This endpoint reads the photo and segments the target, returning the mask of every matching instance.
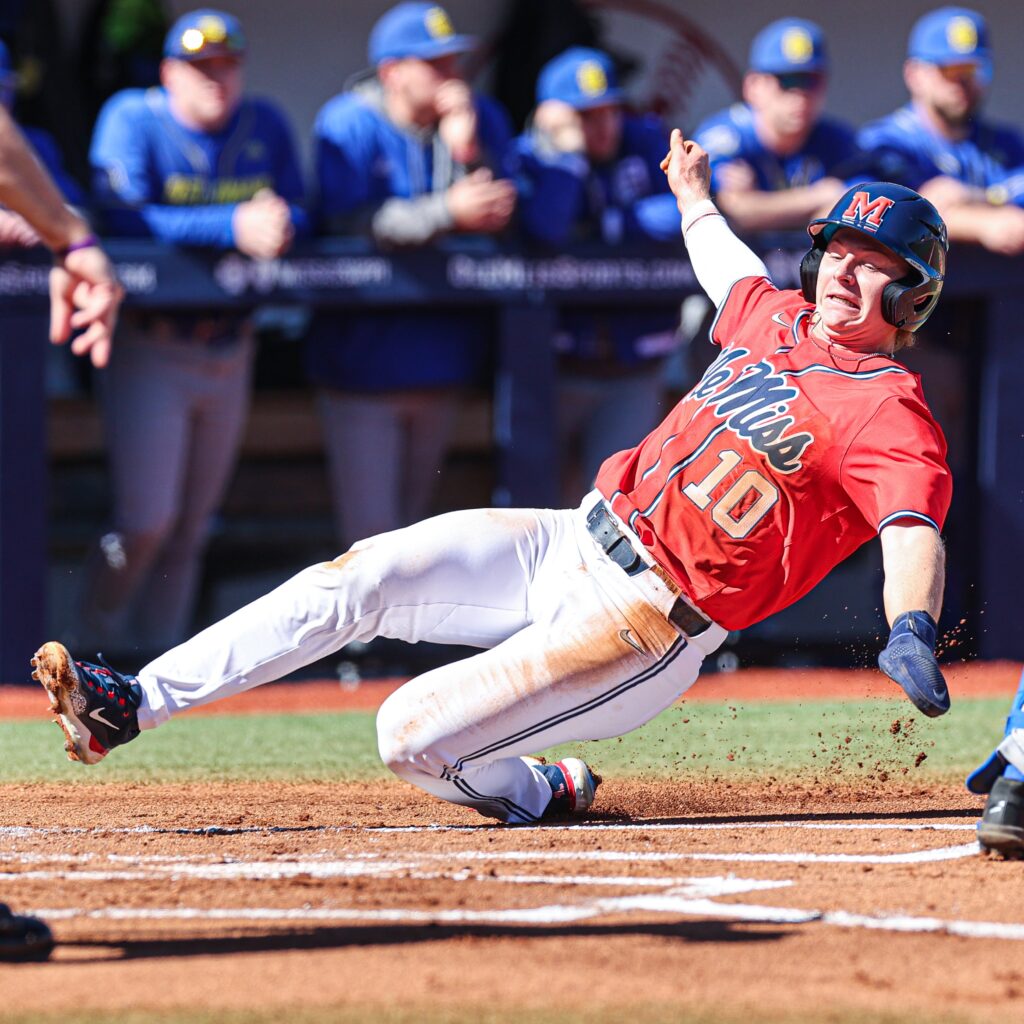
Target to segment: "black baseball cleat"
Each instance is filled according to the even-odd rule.
[[[134,739],[140,732],[137,716],[142,694],[136,678],[118,673],[108,665],[73,661],[67,649],[59,642],[44,643],[32,659],[32,676],[40,682],[50,696],[50,708],[66,737],[65,749],[69,759],[92,765],[98,763],[112,748]]]
[[[14,914],[6,904],[0,903],[0,961],[42,961],[48,958],[54,946],[53,936],[48,926],[40,919],[28,916]]]
[[[1014,859],[1024,858],[1024,781],[1000,777],[994,783],[986,803],[982,817],[977,827],[978,842],[984,849],[998,853],[1007,858]]]

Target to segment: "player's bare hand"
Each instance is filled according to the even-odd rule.
[[[40,237],[21,215],[9,210],[0,210],[0,246],[6,246],[27,248],[41,244]]]
[[[469,86],[461,79],[454,78],[446,81],[439,88],[435,97],[435,108],[439,118],[438,131],[440,138],[448,148],[456,162],[466,164],[475,162],[479,157],[479,148],[477,136],[477,115]]]
[[[986,197],[984,191],[967,185],[953,178],[944,175],[940,175],[933,178],[923,184],[919,190],[920,194],[935,206],[941,215],[953,207],[975,202],[986,202]]]
[[[816,208],[815,216],[826,216],[846,191],[846,184],[838,178],[825,177],[807,186]]]
[[[266,260],[278,257],[289,249],[294,238],[294,228],[288,203],[281,197],[269,190],[263,190],[255,195],[252,199],[237,205],[232,220],[232,229],[236,248],[241,252],[255,259]]]
[[[1024,252],[1024,211],[1015,206],[991,207],[979,206],[973,213],[976,218],[978,237],[982,245],[991,251],[1004,255],[1017,255]]]
[[[578,111],[569,104],[559,100],[545,100],[539,104],[534,112],[533,127],[545,135],[554,149],[560,152],[571,153],[582,153],[585,148],[585,136],[582,117]]]
[[[666,174],[670,188],[677,200],[677,204],[681,214],[698,201],[710,198],[710,167],[708,155],[695,141],[684,139],[681,131],[673,128],[670,139],[670,150],[661,163],[661,168]]]
[[[515,187],[511,181],[504,179],[494,179],[489,169],[481,168],[454,183],[446,192],[446,201],[457,231],[478,232],[494,232],[502,230],[508,223],[515,209],[516,197]]]
[[[109,359],[112,338],[123,291],[112,265],[103,249],[97,245],[67,253],[51,271],[49,280],[51,303],[50,340],[55,343],[65,343],[73,331],[82,331],[72,340],[71,349],[77,355],[89,355],[94,366],[104,367]]]
[[[718,170],[718,194],[729,192],[749,192],[758,189],[756,173],[750,164],[743,160],[734,160],[722,165]]]

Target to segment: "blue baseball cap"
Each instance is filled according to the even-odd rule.
[[[544,65],[539,74],[536,93],[538,102],[549,100],[558,100],[568,104],[578,110],[583,110],[622,102],[624,95],[619,85],[614,63],[609,55],[599,50],[582,47],[573,47],[563,52]]]
[[[228,56],[239,58],[244,57],[247,49],[246,40],[238,18],[228,13],[213,9],[198,9],[182,16],[173,24],[165,38],[164,57],[189,61]]]
[[[370,33],[368,51],[370,63],[375,65],[385,60],[412,57],[428,60],[472,50],[476,45],[476,39],[472,36],[456,34],[449,15],[442,7],[427,2],[406,2],[396,5],[379,18]]]
[[[751,71],[777,75],[796,73],[828,73],[830,64],[828,49],[824,33],[820,26],[808,20],[796,18],[785,18],[771,23],[763,28],[755,37],[752,43],[749,56],[749,67]]]
[[[911,31],[908,44],[908,58],[942,66],[949,65],[975,63],[988,72],[991,68],[991,51],[987,25],[982,15],[970,9],[959,7],[945,7],[934,10],[923,16],[915,23]]]

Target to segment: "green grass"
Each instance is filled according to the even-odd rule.
[[[960,700],[949,714],[936,722],[915,714],[905,701],[786,702],[766,704],[683,704],[671,708],[639,730],[621,738],[559,747],[560,753],[581,753],[607,776],[746,775],[828,773],[839,778],[884,770],[894,773],[906,768],[909,778],[963,775],[986,757],[1001,736],[1006,700]],[[160,782],[269,779],[301,781],[329,779],[372,779],[388,777],[376,754],[372,712],[312,715],[193,717],[184,716],[120,749],[100,765],[89,769],[65,761],[61,733],[50,722],[0,722],[0,783],[138,781]]]

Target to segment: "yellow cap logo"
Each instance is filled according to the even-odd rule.
[[[576,74],[576,82],[582,94],[588,97],[596,97],[605,93],[608,88],[607,76],[603,67],[595,61],[584,61],[578,68]]]
[[[214,16],[204,16],[198,23],[198,29],[207,42],[214,43],[223,43],[227,37],[227,29],[225,24],[221,18]]]
[[[805,63],[813,57],[814,51],[813,41],[809,33],[804,28],[794,27],[787,30],[783,35],[781,42],[782,53],[789,62],[798,64]]]
[[[961,54],[971,54],[977,49],[978,41],[977,27],[971,19],[963,16],[957,16],[950,20],[946,33],[947,41],[952,50]]]
[[[454,29],[447,13],[441,7],[433,7],[428,10],[425,16],[425,26],[429,35],[435,39],[444,39],[454,35]]]

